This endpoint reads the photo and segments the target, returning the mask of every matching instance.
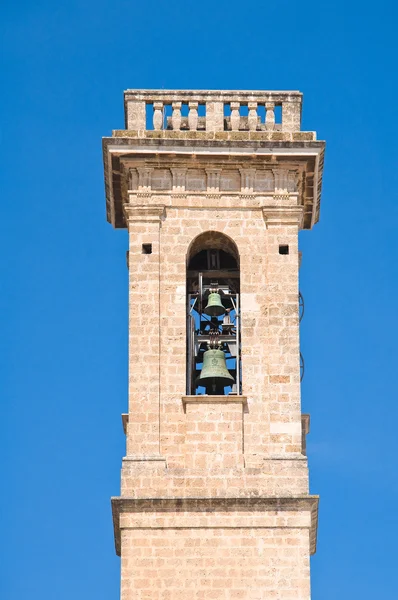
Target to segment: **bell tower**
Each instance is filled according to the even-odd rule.
[[[120,496],[112,499],[116,551],[121,558],[121,600],[310,600],[310,556],[316,549],[318,496],[310,495],[305,442],[310,417],[301,413],[299,323],[299,230],[310,229],[318,220],[325,144],[312,132],[301,131],[302,93],[295,91],[205,91],[129,90],[124,93],[126,130],[117,130],[103,140],[107,217],[114,227],[129,229],[129,373],[128,412],[122,416],[127,450],[122,462]]]

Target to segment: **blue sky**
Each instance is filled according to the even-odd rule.
[[[123,126],[123,89],[130,88],[300,89],[304,94],[303,129],[317,129],[319,138],[327,141],[321,220],[313,231],[301,233],[301,287],[307,306],[302,328],[302,350],[307,368],[303,384],[303,411],[311,413],[311,432],[308,438],[312,492],[321,494],[318,552],[312,560],[313,600],[395,600],[398,486],[397,465],[397,258],[397,77],[396,7],[394,3],[289,1],[269,2],[203,1],[199,3],[90,0],[62,2],[4,0],[2,10],[1,177],[2,215],[1,372],[3,408],[0,424],[0,449],[3,459],[1,504],[3,599],[77,600],[118,598],[119,561],[114,552],[109,496],[119,493],[119,472],[124,445],[120,416],[127,404],[127,306],[126,233],[114,230],[106,221],[100,138]]]

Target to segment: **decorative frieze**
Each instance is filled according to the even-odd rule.
[[[136,168],[130,168],[128,172],[128,190],[130,191],[139,189],[138,188],[138,173]]]
[[[229,170],[225,169],[227,170],[222,170],[220,177],[220,191],[240,192],[241,188],[241,177],[238,169],[233,170]]]
[[[275,181],[275,193],[292,192],[296,192],[297,190],[298,175],[297,171],[281,168],[273,169]]]
[[[138,192],[147,192],[151,190],[151,176],[153,169],[149,167],[137,167],[138,177]]]
[[[298,170],[280,168],[268,169],[242,168],[190,169],[185,167],[163,168],[140,166],[136,168],[128,168],[128,190],[143,194],[147,194],[153,191],[173,191],[174,193],[207,191],[207,193],[229,192],[246,194],[264,193],[269,192],[279,197],[287,197],[292,193],[298,193]]]
[[[171,189],[172,183],[172,177],[171,170],[167,168],[162,169],[153,169],[151,175],[151,189],[158,191],[166,191]]]
[[[256,169],[252,168],[248,169],[244,168],[240,169],[241,177],[241,189],[242,193],[248,194],[252,194],[254,191],[254,186],[256,171]]]
[[[188,169],[186,176],[186,190],[201,192],[199,191],[206,191],[207,184],[206,181],[206,173],[204,169]]]
[[[273,192],[275,188],[274,175],[271,169],[266,170],[256,170],[255,178],[254,191],[257,192]]]
[[[288,175],[288,188],[287,188],[289,192],[297,192],[298,190],[298,172],[295,170],[289,170]]]
[[[173,168],[171,169],[172,177],[172,184],[173,192],[180,192],[185,191],[186,185],[186,174],[187,170],[184,168]]]
[[[207,191],[208,193],[212,193],[219,192],[220,190],[220,179],[221,169],[206,169],[207,179]]]

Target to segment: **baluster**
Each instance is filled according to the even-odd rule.
[[[154,108],[153,121],[154,130],[161,130],[163,127],[163,102],[154,102],[153,105]]]
[[[265,105],[266,109],[266,113],[265,124],[267,130],[274,130],[275,126],[275,115],[274,111],[275,105],[273,102],[267,102]]]
[[[256,131],[257,127],[258,120],[257,113],[257,102],[249,102],[248,105],[249,110],[248,119],[248,126],[250,131]]]
[[[172,120],[172,129],[175,130],[180,130],[181,126],[181,107],[182,103],[180,102],[173,102],[172,105],[173,110],[172,117],[171,122]]]
[[[189,102],[188,126],[190,130],[197,130],[198,124],[198,102]]]
[[[239,111],[240,107],[240,103],[238,102],[232,102],[230,103],[231,109],[230,122],[232,131],[239,131],[240,121],[240,113]]]

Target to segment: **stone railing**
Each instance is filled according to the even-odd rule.
[[[126,90],[125,96],[126,129],[133,131],[163,130],[216,132],[223,131],[267,131],[300,132],[302,95],[299,91],[206,91],[176,90]]]

